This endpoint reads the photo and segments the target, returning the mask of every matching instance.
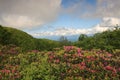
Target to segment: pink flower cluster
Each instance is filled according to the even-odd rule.
[[[64,46],[64,50],[67,52],[71,51],[72,49],[73,51],[74,46]]]
[[[57,69],[65,70],[61,73],[65,75],[62,75],[64,78],[66,75],[71,77],[72,76],[77,77],[81,76],[83,77],[84,75],[88,76],[88,77],[92,76],[97,77],[97,75],[106,74],[106,75],[110,75],[116,77],[118,77],[118,73],[120,72],[120,68],[117,66],[113,64],[116,64],[116,62],[110,63],[110,62],[113,58],[115,56],[110,53],[103,51],[99,51],[99,53],[98,55],[98,51],[87,51],[83,50],[80,48],[76,48],[72,46],[64,46],[64,51],[62,55],[58,55],[53,52],[48,55],[49,57],[50,63],[52,66],[53,67],[57,70]],[[111,74],[109,73],[110,71],[111,73]],[[93,55],[90,54],[92,53]],[[110,76],[105,76],[108,77]],[[72,51],[72,55],[71,53]],[[59,70],[58,71],[59,74]],[[87,71],[87,75],[86,74]],[[113,66],[110,66],[111,65]],[[57,68],[58,67],[60,68]]]
[[[9,76],[9,78],[13,78],[11,79],[15,78],[13,79],[20,78],[20,74],[17,70],[17,66],[18,68],[17,64],[16,66],[10,66],[12,65],[8,66],[5,66],[5,68],[1,70],[0,71],[1,75],[0,73],[0,79],[3,80],[4,80],[4,78]]]

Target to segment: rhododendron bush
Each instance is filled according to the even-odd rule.
[[[99,50],[84,50],[81,48],[80,48],[73,46],[65,46],[62,48],[56,48],[52,51],[39,51],[35,50],[29,51],[25,53],[17,53],[13,55],[11,51],[9,54],[10,55],[3,53],[5,52],[0,52],[0,61],[1,59],[0,66],[0,80],[119,80],[120,78],[120,56],[119,52],[114,53],[110,53],[105,51]],[[13,54],[15,52],[14,50]]]

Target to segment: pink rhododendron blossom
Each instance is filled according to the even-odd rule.
[[[55,62],[58,63],[61,61],[58,59],[56,59]]]
[[[111,57],[113,55],[109,53],[105,53],[107,54],[107,57]]]
[[[73,46],[64,46],[64,50],[67,52],[68,52],[74,48]]]
[[[77,50],[77,53],[81,53],[81,49],[79,47]]]
[[[110,66],[106,66],[105,69],[108,70],[112,71],[114,69]]]

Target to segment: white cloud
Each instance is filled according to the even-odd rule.
[[[74,4],[74,5],[67,7],[69,8],[64,9],[64,12],[68,14],[73,14],[71,15],[83,18],[97,18],[110,17],[114,17],[118,18],[116,17],[120,18],[120,0],[96,0],[96,3],[95,4],[91,4],[89,3],[85,0],[83,0],[79,1],[79,2]]]
[[[31,26],[36,26],[44,23],[41,21],[42,22],[36,21],[36,19],[25,16],[19,16],[11,15],[9,16],[3,16],[1,22],[0,20],[1,24],[3,24],[4,25],[13,27],[21,29],[24,28],[28,28],[29,25],[29,29]]]
[[[61,0],[0,0],[0,24],[13,27],[18,28],[31,28],[37,26],[39,26],[52,21],[58,16],[59,12],[61,9]]]
[[[98,0],[97,2],[97,6],[95,14],[96,16],[101,17],[101,16],[104,17],[120,17],[119,14],[120,16],[120,10],[119,12],[120,8],[120,3],[119,5],[120,1],[120,0]],[[93,15],[94,15],[94,14],[93,13]]]
[[[91,28],[85,29],[79,29],[67,28],[63,28],[52,31],[41,32],[30,34],[33,35],[34,37],[47,36],[69,36],[73,35],[86,34],[93,34],[99,32],[101,32],[107,30],[107,28],[103,28],[101,27],[98,26],[94,27],[90,29]]]
[[[100,22],[100,26],[103,27],[110,27],[111,28],[117,26],[115,25],[120,25],[120,19],[118,18],[109,17],[105,17],[105,19],[104,17],[101,24]]]
[[[29,33],[35,37],[46,36],[69,36],[73,35],[86,34],[93,34],[105,31],[109,29],[113,29],[116,25],[116,24],[120,25],[120,21],[119,23],[120,19],[116,18],[108,17],[107,18],[103,18],[101,22],[102,23],[97,24],[96,26],[86,29],[82,28],[84,29],[80,29],[68,28],[62,27],[64,28],[58,28],[53,31],[40,32],[34,33]]]

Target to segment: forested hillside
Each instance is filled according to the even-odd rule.
[[[22,31],[17,29],[6,27],[4,27],[0,26],[0,44],[3,45],[9,45],[10,44],[15,45],[21,48],[22,48],[23,51],[32,50],[36,50],[34,49],[41,50],[50,50],[58,46],[60,44],[56,41],[54,41],[46,39],[38,39],[34,38],[30,35],[25,32]]]
[[[94,49],[92,48],[97,49],[107,50],[110,51],[116,49],[120,49],[120,28],[118,27],[113,30],[111,30],[105,31],[101,33],[97,33],[92,36],[88,36],[84,34],[81,34],[79,37],[78,41],[76,42],[75,43],[76,46],[81,47],[84,49]]]

